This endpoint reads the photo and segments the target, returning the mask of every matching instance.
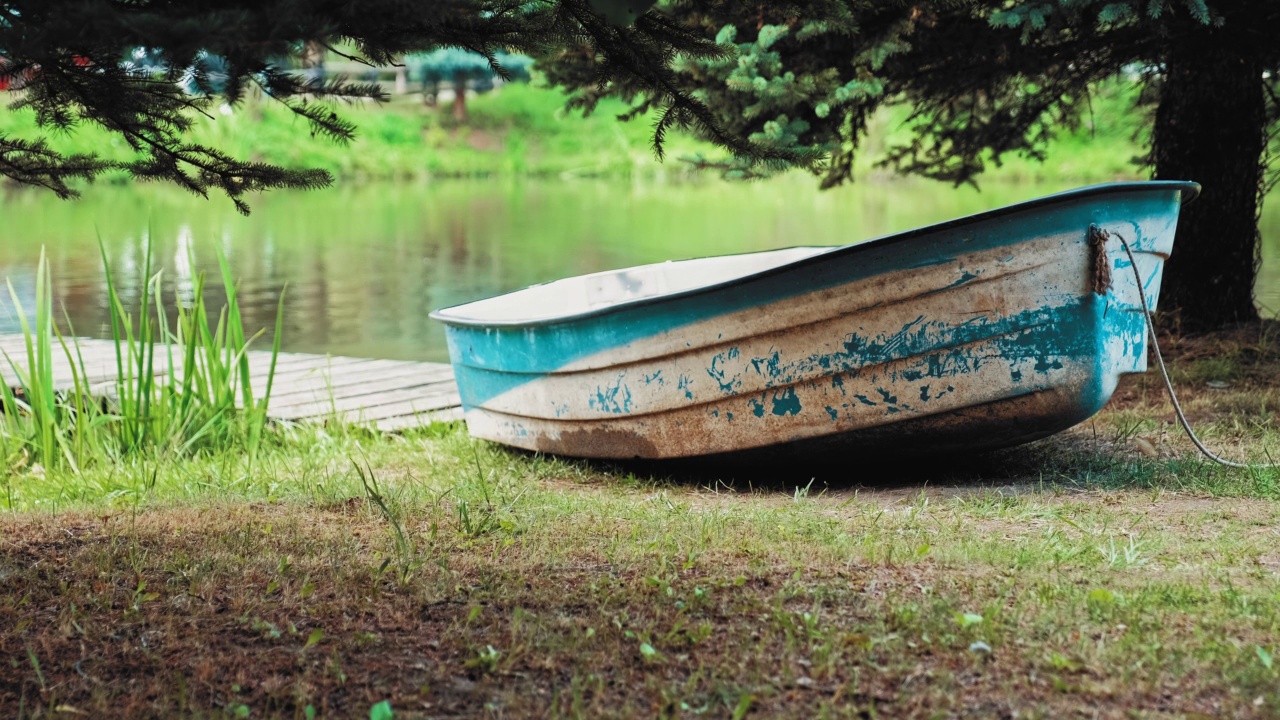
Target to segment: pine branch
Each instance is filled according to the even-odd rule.
[[[79,193],[68,185],[68,181],[76,179],[90,181],[103,172],[112,168],[112,164],[84,154],[64,155],[50,149],[44,140],[30,141],[0,135],[0,174],[17,182],[45,188],[55,193],[59,198],[66,199],[77,197]]]

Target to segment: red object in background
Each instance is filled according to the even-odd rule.
[[[37,65],[31,65],[18,72],[7,74],[0,78],[0,91],[21,89],[35,74],[38,69]],[[90,63],[88,59],[76,57],[74,61],[79,65],[86,65]],[[7,59],[0,55],[0,66],[7,64]]]
[[[0,91],[21,89],[38,71],[39,65],[29,65],[26,69],[14,74],[8,74],[0,78]],[[76,66],[85,67],[93,64],[92,59],[84,56],[72,55],[72,61]],[[7,64],[7,59],[0,55],[0,66]]]

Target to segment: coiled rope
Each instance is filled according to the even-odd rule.
[[[1152,346],[1162,378],[1180,425],[1196,447],[1205,457],[1212,461],[1227,467],[1242,469],[1272,469],[1280,467],[1280,463],[1253,464],[1236,462],[1221,457],[1210,451],[1198,437],[1192,428],[1180,404],[1173,386],[1158,343],[1152,315],[1145,296],[1145,287],[1133,252],[1128,242],[1118,233],[1111,233],[1091,224],[1090,231],[1090,241],[1096,251],[1101,247],[1105,258],[1105,241],[1113,237],[1119,241],[1129,259],[1131,268],[1137,285],[1138,293]],[[1110,286],[1110,277],[1108,272],[1106,285]]]

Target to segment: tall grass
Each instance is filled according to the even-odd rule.
[[[10,283],[9,293],[24,338],[25,358],[5,356],[11,382],[0,383],[0,448],[4,451],[5,473],[36,466],[66,468],[75,473],[88,464],[114,461],[131,456],[181,456],[205,450],[242,449],[252,461],[262,439],[281,340],[283,295],[278,308],[274,338],[262,393],[256,393],[247,350],[263,331],[250,335],[245,331],[229,266],[220,256],[221,277],[227,300],[215,316],[209,313],[204,301],[205,275],[195,276],[193,300],[185,305],[180,299],[174,324],[160,299],[162,273],[151,271],[151,248],[145,254],[143,291],[135,309],[127,308],[117,290],[105,252],[103,258],[114,349],[114,380],[94,388],[76,338],[63,336],[54,320],[50,270],[42,252],[37,271],[34,324]],[[71,366],[71,378],[55,378],[54,353],[62,352]]]
[[[33,328],[10,281],[8,287],[16,316],[22,329],[25,342],[26,364],[21,364],[5,353],[5,358],[18,382],[18,392],[14,392],[7,383],[2,383],[4,449],[8,464],[24,464],[29,459],[47,466],[64,456],[74,468],[75,456],[67,451],[66,432],[69,423],[67,409],[55,392],[52,368],[52,346],[53,328],[50,277],[46,259],[42,250],[37,269],[36,288],[36,314]],[[11,439],[15,447],[11,449]]]

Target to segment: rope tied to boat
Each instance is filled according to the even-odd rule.
[[[1179,423],[1198,450],[1208,459],[1223,466],[1240,469],[1269,469],[1280,468],[1280,463],[1253,464],[1236,462],[1220,457],[1208,449],[1193,430],[1181,406],[1175,391],[1158,342],[1152,313],[1146,299],[1145,288],[1134,254],[1128,242],[1118,233],[1112,233],[1091,224],[1089,232],[1089,241],[1094,251],[1095,267],[1095,293],[1099,287],[1102,263],[1106,261],[1106,288],[1110,287],[1110,263],[1106,259],[1106,241],[1113,237],[1119,241],[1129,260],[1136,284],[1145,322],[1159,370]],[[1106,293],[1105,289],[1098,294]]]
[[[1100,295],[1105,295],[1112,286],[1111,265],[1110,260],[1107,254],[1106,242],[1110,234],[1094,225],[1090,226],[1089,240],[1094,259],[1093,276],[1093,293]]]

